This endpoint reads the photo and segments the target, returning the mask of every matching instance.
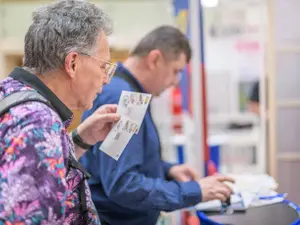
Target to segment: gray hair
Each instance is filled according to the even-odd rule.
[[[144,36],[131,52],[131,56],[135,56],[142,57],[147,56],[151,51],[156,49],[161,51],[162,54],[169,60],[173,60],[178,58],[181,53],[185,53],[188,63],[191,59],[192,51],[189,42],[187,38],[180,30],[175,27],[167,25],[165,25],[156,28]]]
[[[95,53],[97,41],[102,31],[107,35],[112,34],[112,22],[110,19],[100,8],[93,4],[86,1],[78,0],[61,0],[54,3],[43,6],[36,10],[33,14],[33,21],[27,32],[25,37],[24,62],[24,66],[35,73],[41,74],[58,69],[63,67],[66,56],[73,51],[83,54],[91,55]]]

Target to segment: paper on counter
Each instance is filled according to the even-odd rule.
[[[276,190],[278,186],[278,185],[272,177],[267,174],[250,174],[246,173],[244,174],[228,174],[228,176],[233,177],[236,181],[234,185],[239,192],[246,192],[253,193],[257,195],[269,195],[271,190]]]
[[[287,195],[287,193],[283,194],[278,194],[278,193],[274,191],[270,191],[268,195],[266,196],[259,196],[251,203],[249,207],[256,207],[268,205],[275,204],[281,202],[286,199]],[[262,197],[269,197],[269,199],[259,199]]]
[[[231,198],[231,205],[233,209],[238,211],[241,210],[245,210],[249,208],[257,207],[267,205],[275,204],[281,202],[285,199],[285,195],[284,197],[276,197],[271,199],[265,200],[261,200],[257,198],[260,196],[255,196],[255,194],[248,192],[243,192],[239,194],[241,195],[232,195]],[[208,212],[209,211],[220,211],[221,209],[221,201],[217,200],[212,200],[214,201],[203,202],[205,203],[200,203],[195,206],[197,210],[202,211]]]
[[[205,202],[197,204],[195,207],[197,210],[202,211],[220,211],[222,205],[220,200],[213,200],[211,201]],[[232,207],[236,210],[245,210],[245,208],[243,200],[240,195],[232,195],[231,198],[231,203]]]
[[[266,174],[241,174],[239,175],[228,175],[234,178],[236,182],[230,185],[233,190],[234,190],[234,194],[231,196],[231,200],[232,206],[234,210],[244,209],[266,205],[274,204],[280,202],[281,202],[285,199],[286,195],[280,195],[275,191],[277,184],[274,179],[270,176]],[[219,200],[211,201],[196,205],[196,209],[201,211],[219,211],[221,208],[221,203]],[[266,199],[262,200],[259,198],[266,197],[271,199]],[[280,197],[275,197],[278,195]]]
[[[249,208],[258,207],[268,205],[270,205],[282,202],[282,201],[286,199],[283,197],[279,197],[277,198],[276,198],[268,200],[258,200],[254,201],[250,204]]]

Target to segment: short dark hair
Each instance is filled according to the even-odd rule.
[[[168,59],[177,59],[181,53],[185,53],[188,62],[190,61],[192,53],[190,45],[188,40],[186,36],[178,29],[176,27],[165,25],[166,26],[161,26],[153,30],[143,37],[141,40],[132,51],[130,55],[135,56],[143,57],[149,54],[153,50],[157,49],[161,51],[164,56]]]

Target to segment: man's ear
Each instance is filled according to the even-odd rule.
[[[79,63],[79,54],[76,52],[71,52],[66,56],[65,61],[64,67],[66,72],[70,77],[72,79],[74,78],[76,73],[78,69]]]
[[[157,49],[150,51],[150,52],[147,57],[146,62],[147,60],[147,64],[150,70],[153,70],[157,68],[159,61],[159,60],[162,56],[161,52],[158,50]]]

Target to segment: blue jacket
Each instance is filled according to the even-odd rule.
[[[196,204],[201,201],[201,189],[197,182],[193,181],[184,183],[168,179],[167,175],[172,165],[160,159],[160,145],[158,135],[148,109],[138,134],[133,136],[118,161],[116,161],[98,149],[101,143],[98,143],[83,156],[80,161],[92,176],[89,182],[93,199],[101,220],[112,225],[155,225],[161,211],[171,211],[191,206]],[[118,104],[122,90],[136,91],[122,78],[118,77],[114,77],[109,85],[105,86],[102,93],[97,97],[91,110],[84,113],[83,120],[90,115],[99,107],[104,104]],[[122,72],[133,78],[129,71],[119,64],[116,73]],[[144,92],[142,86],[138,83],[140,89]]]

